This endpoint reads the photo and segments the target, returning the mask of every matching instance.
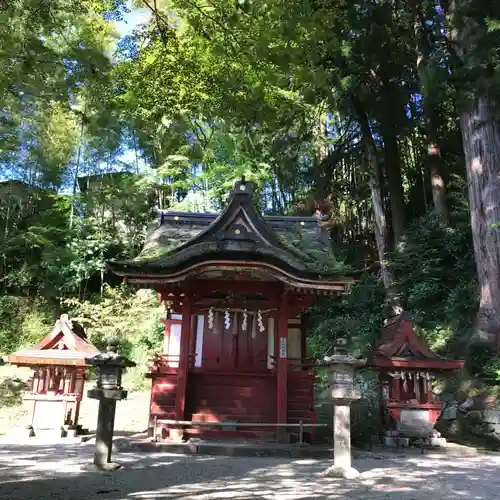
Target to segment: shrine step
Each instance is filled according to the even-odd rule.
[[[174,442],[154,442],[144,439],[133,440],[125,438],[116,438],[114,442],[114,449],[118,452],[149,452],[153,453],[162,452],[181,454],[190,454],[241,457],[271,457],[328,459],[333,457],[333,449],[329,446],[250,442],[239,442],[235,440],[221,440],[217,441],[193,440],[184,443]],[[397,450],[381,447],[374,447],[372,451],[366,450],[353,449],[353,459],[380,459],[405,456],[419,456],[422,452],[417,448],[406,448]],[[478,454],[477,449],[448,443],[448,446],[434,450],[432,453],[454,457]]]
[[[218,441],[222,438],[231,442],[247,442],[247,439],[252,442],[276,443],[276,433],[273,431],[251,430],[247,431],[243,430],[239,431],[226,431],[222,429],[207,430],[201,430],[199,437],[209,442]],[[227,437],[223,434],[227,432]]]
[[[127,442],[121,442],[125,440],[115,440],[114,447],[117,452],[163,452],[179,454],[189,454],[238,457],[264,457],[287,458],[328,458],[332,456],[332,449],[325,447],[299,446],[279,443],[239,442],[235,440],[221,440],[217,441],[199,440],[201,441],[194,440],[183,443],[165,442],[137,441],[133,443]]]

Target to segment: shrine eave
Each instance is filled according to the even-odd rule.
[[[89,366],[85,361],[85,356],[75,351],[65,350],[48,350],[26,349],[8,356],[7,359],[8,363],[19,366],[32,366],[41,365],[64,366],[80,366],[85,367]]]
[[[118,263],[110,263],[109,267],[114,273],[127,279],[127,283],[146,284],[156,283],[161,284],[178,283],[202,278],[202,274],[213,271],[223,271],[235,273],[242,270],[250,270],[263,271],[272,279],[277,280],[292,288],[314,293],[319,291],[321,292],[344,293],[349,285],[355,283],[354,279],[345,277],[331,276],[319,276],[315,273],[307,271],[297,272],[292,269],[285,270],[282,266],[277,266],[269,263],[244,261],[236,262],[232,260],[215,260],[194,263],[188,267],[167,272],[167,270],[161,268],[153,269],[140,266],[133,266],[128,263],[124,264]]]
[[[402,368],[423,369],[450,370],[461,369],[464,365],[464,361],[457,360],[439,359],[430,359],[426,358],[420,359],[399,359],[375,358],[368,361],[368,365],[381,368]]]

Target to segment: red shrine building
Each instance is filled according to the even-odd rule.
[[[110,263],[111,270],[132,285],[158,290],[166,307],[164,349],[151,362],[149,374],[152,380],[149,427],[152,433],[153,421],[170,420],[161,430],[168,436],[172,421],[185,422],[183,436],[230,433],[250,438],[259,436],[259,429],[250,427],[253,423],[285,424],[314,423],[314,372],[306,365],[306,334],[300,315],[319,296],[343,293],[353,280],[336,275],[329,233],[320,226],[318,217],[287,217],[261,216],[255,206],[252,183],[241,181],[236,184],[226,207],[220,214],[167,212],[161,213],[158,224],[148,237],[141,255],[132,261]],[[191,424],[193,422],[229,423],[229,427]],[[266,431],[277,431],[276,425]]]
[[[77,433],[81,431],[81,427],[78,422],[86,375],[85,371],[88,366],[85,360],[99,354],[99,350],[89,342],[82,326],[78,323],[69,319],[68,314],[63,314],[55,323],[53,329],[37,346],[20,350],[8,356],[8,362],[18,366],[31,368],[32,374],[29,383],[29,388],[23,399],[28,412],[28,422],[30,433],[35,435],[43,431],[54,431],[64,436],[69,430]]]
[[[367,360],[367,365],[377,369],[380,383],[380,403],[385,426],[390,437],[419,438],[431,437],[437,420],[441,412],[443,403],[436,400],[432,388],[432,383],[435,378],[463,367],[464,361],[446,359],[431,351],[423,341],[416,335],[412,321],[407,312],[389,319],[382,329],[379,339]]]

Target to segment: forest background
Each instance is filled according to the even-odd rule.
[[[337,334],[348,333],[358,354],[367,351],[390,310],[406,309],[429,344],[446,356],[466,358],[468,374],[494,386],[500,378],[500,363],[496,355],[500,328],[500,127],[497,113],[500,102],[500,12],[487,0],[138,0],[132,3],[118,0],[11,0],[0,3],[0,352],[5,353],[33,343],[48,333],[55,318],[63,311],[81,320],[96,346],[110,335],[121,337],[130,355],[139,363],[134,383],[140,387],[146,357],[162,345],[161,310],[154,292],[133,293],[106,271],[107,260],[136,257],[158,209],[216,212],[223,207],[234,181],[243,176],[257,185],[257,203],[268,214],[323,214],[339,270],[360,270],[360,280],[347,295],[325,302],[309,313],[311,356],[327,355]]]

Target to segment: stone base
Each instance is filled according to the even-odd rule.
[[[430,445],[433,447],[443,447],[447,445],[447,442],[445,438],[439,437],[432,437],[430,440]]]
[[[399,447],[403,448],[407,448],[411,446],[422,447],[443,447],[447,446],[447,442],[445,438],[440,437],[439,432],[430,437],[426,439],[412,438],[401,436],[399,436],[395,433],[389,431],[383,438],[383,446],[390,448],[395,448]]]
[[[56,439],[65,438],[67,434],[65,429],[61,427],[62,428],[46,429],[32,428],[28,431],[29,433],[29,437],[34,437],[44,439],[51,439],[49,440]]]
[[[358,478],[360,474],[355,468],[351,467],[338,467],[340,466],[332,466],[322,473],[323,476],[334,477],[340,477],[346,479],[352,480]]]
[[[103,472],[114,471],[119,469],[123,466],[121,464],[114,462],[108,462],[110,463],[96,464],[97,463],[87,464],[83,466],[82,465],[82,470],[92,472],[97,472],[95,471]]]

